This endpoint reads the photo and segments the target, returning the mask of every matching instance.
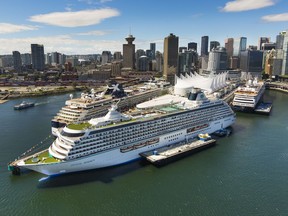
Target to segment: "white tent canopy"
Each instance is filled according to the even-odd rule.
[[[197,73],[193,74],[187,74],[186,76],[180,75],[180,77],[176,76],[175,79],[174,94],[178,95],[185,96],[187,92],[190,92],[192,88],[200,88],[207,91],[209,93],[215,92],[216,91],[226,86],[226,80],[228,72],[223,72],[223,73],[215,75],[211,75],[207,77],[202,76]]]

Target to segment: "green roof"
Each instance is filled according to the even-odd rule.
[[[90,123],[86,122],[82,123],[76,124],[71,124],[67,125],[67,128],[74,130],[83,130],[88,128],[92,126]]]

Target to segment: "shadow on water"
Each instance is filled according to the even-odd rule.
[[[136,161],[126,164],[112,167],[92,170],[64,174],[62,175],[45,177],[39,180],[39,183],[37,187],[41,189],[45,188],[62,187],[81,184],[98,181],[102,182],[107,184],[112,183],[114,178],[130,173],[139,169],[147,165],[148,163],[147,161],[143,160],[136,160]]]

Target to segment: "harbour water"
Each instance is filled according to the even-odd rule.
[[[36,102],[37,106],[25,110],[15,111],[12,106],[21,103],[22,99],[13,100],[0,105],[0,205],[0,215],[165,215],[279,215],[287,215],[288,209],[288,186],[288,143],[287,139],[288,129],[288,94],[270,90],[266,90],[264,100],[273,102],[273,108],[270,116],[266,116],[248,113],[237,113],[237,119],[231,136],[219,139],[216,146],[203,151],[161,168],[157,168],[142,161],[138,161],[122,166],[64,175],[45,179],[45,175],[33,172],[24,173],[20,176],[13,176],[7,169],[7,163],[16,158],[34,145],[39,143],[50,135],[50,120],[64,104],[69,95],[53,96],[26,99],[24,100]]]

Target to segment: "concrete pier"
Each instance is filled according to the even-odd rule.
[[[269,115],[271,111],[272,107],[272,103],[265,103],[263,102],[259,104],[254,110],[255,113]]]
[[[175,144],[160,148],[155,150],[142,153],[140,155],[154,165],[159,166],[161,166],[174,161],[182,158],[191,154],[202,150],[215,145],[217,140],[211,139],[207,140],[195,140],[189,143],[181,143]]]

